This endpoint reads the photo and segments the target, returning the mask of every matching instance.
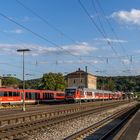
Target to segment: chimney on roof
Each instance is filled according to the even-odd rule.
[[[78,68],[78,71],[80,71],[80,68]]]
[[[87,66],[85,66],[85,71],[87,74]]]

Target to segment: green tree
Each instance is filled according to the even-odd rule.
[[[45,74],[43,75],[41,88],[43,89],[54,90],[62,90],[63,91],[66,85],[66,83],[62,74],[60,73],[53,73],[49,72],[51,73]]]
[[[7,86],[18,87],[18,86],[20,82],[20,80],[14,77],[6,77],[2,79],[2,84],[3,86]]]
[[[115,88],[115,83],[111,78],[109,79],[108,80],[108,84],[107,82],[108,90],[109,90],[113,91]]]

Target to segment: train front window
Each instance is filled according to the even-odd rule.
[[[76,89],[66,89],[65,92],[67,96],[71,96],[75,95]]]

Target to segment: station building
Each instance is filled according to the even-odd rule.
[[[92,74],[87,72],[87,68],[85,71],[80,69],[80,67],[77,71],[67,74],[66,78],[67,82],[67,86],[70,87],[85,88],[87,88],[96,89],[97,85],[97,80],[96,76]]]

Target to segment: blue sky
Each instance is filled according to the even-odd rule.
[[[133,2],[129,0],[116,0],[118,1],[110,0],[49,0],[0,0],[0,75],[2,76],[10,74],[22,79],[22,53],[15,51],[18,49],[28,48],[32,51],[25,53],[25,79],[40,78],[44,73],[53,72],[60,72],[64,74],[75,71],[79,68],[83,69],[87,66],[89,72],[98,75],[114,76],[127,75],[140,75],[140,46],[139,48],[140,40],[139,38],[140,34],[140,1],[136,0]]]

